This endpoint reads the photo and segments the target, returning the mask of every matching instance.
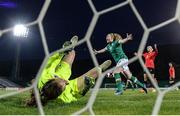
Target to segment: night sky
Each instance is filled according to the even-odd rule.
[[[84,37],[90,22],[93,14],[86,0],[81,0],[71,1],[69,0],[53,0],[43,22],[46,34],[48,45],[50,52],[51,52],[60,48],[64,41],[69,40],[73,35],[77,35],[81,38]],[[129,6],[127,5],[123,7],[111,12],[109,12],[101,16],[98,21],[95,29],[91,37],[91,41],[94,48],[99,49],[106,45],[105,37],[107,33],[111,32],[115,32],[120,33],[124,38],[127,33],[132,33],[135,39],[123,47],[129,52],[136,51],[140,42],[143,32],[142,28]],[[37,17],[44,2],[43,0],[1,0],[0,5],[0,29],[5,29],[13,26],[17,23],[27,23],[35,20]],[[17,43],[21,43],[21,55],[22,59],[38,59],[44,57],[44,53],[40,36],[39,31],[36,25],[30,27],[30,32],[28,38],[25,40],[16,40],[13,36],[11,32],[3,35],[0,40],[0,50],[1,52],[0,59],[3,60],[11,59],[15,55]],[[140,0],[135,0],[134,3],[139,11],[148,27],[153,26],[161,22],[165,21],[174,16],[176,7],[177,0],[148,0],[144,1]],[[178,23],[174,22],[156,31],[152,32],[149,37],[148,44],[158,43],[158,45],[175,44],[180,44],[180,27]],[[100,11],[104,9],[117,4],[123,2],[123,0],[106,0],[102,1],[92,0],[97,10]],[[77,48],[77,53],[79,50],[80,58],[86,58],[87,55],[82,55],[88,53],[86,45],[81,46]],[[10,3],[5,5],[1,3]]]
[[[43,21],[43,24],[45,31],[49,49],[50,52],[61,48],[62,44],[66,41],[70,39],[73,35],[77,35],[82,39],[85,35],[88,27],[93,15],[91,8],[86,0],[52,0],[51,4]],[[140,24],[131,9],[129,5],[127,5],[118,9],[107,13],[99,17],[98,21],[91,37],[92,46],[96,49],[100,49],[106,46],[105,37],[107,33],[113,32],[120,33],[124,38],[126,35],[126,33],[132,33],[134,38],[133,40],[124,45],[125,52],[128,54],[128,57],[132,57],[133,52],[137,51],[140,42],[143,34],[143,30]],[[40,35],[37,25],[35,25],[30,27],[29,36],[24,40],[15,38],[11,32],[4,34],[0,39],[0,61],[13,61],[15,58],[17,49],[17,45],[20,44],[20,60],[39,60],[44,58],[44,52]],[[27,23],[36,20],[44,2],[44,0],[0,0],[0,29],[2,30],[13,26],[17,23]],[[156,25],[171,18],[175,15],[177,0],[134,0],[134,3],[146,24],[149,27]],[[180,26],[178,22],[174,22],[166,26],[151,33],[148,40],[147,44],[152,46],[155,42],[162,50],[164,46],[179,46],[180,42]],[[107,8],[122,2],[125,0],[92,0],[98,12]],[[77,59],[83,60],[86,59],[91,59],[86,44],[82,44],[76,48],[77,54]],[[180,57],[176,55],[176,62],[179,62]],[[107,57],[104,55],[99,55],[98,58],[102,58]],[[168,59],[174,59],[172,57]],[[165,50],[163,53],[165,54]],[[173,50],[167,49],[173,51]]]

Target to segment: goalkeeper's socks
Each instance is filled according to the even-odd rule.
[[[112,63],[112,61],[111,60],[107,60],[104,62],[99,66],[102,70],[103,73],[106,69],[107,71],[107,69]]]

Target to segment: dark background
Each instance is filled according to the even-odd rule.
[[[30,31],[28,37],[24,39],[15,37],[13,36],[12,32],[4,34],[0,39],[0,76],[13,81],[25,87],[29,81],[36,75],[45,55],[44,52],[38,26],[35,25],[30,27]],[[43,25],[45,30],[48,46],[50,52],[60,49],[63,43],[68,40],[74,35],[78,35],[80,39],[84,37],[93,15],[91,8],[86,0],[52,0],[51,4],[43,21]],[[93,48],[98,49],[104,48],[106,44],[105,38],[108,33],[113,32],[120,33],[124,38],[127,33],[132,33],[134,38],[134,39],[123,46],[124,50],[129,58],[133,57],[133,53],[137,51],[144,31],[131,9],[129,5],[127,5],[116,10],[107,13],[99,17],[98,21],[91,37],[91,41]],[[155,62],[156,66],[156,76],[159,82],[168,83],[168,62],[174,62],[176,71],[176,78],[180,80],[180,70],[179,66],[180,62],[180,56],[179,52],[180,48],[180,26],[178,22],[174,22],[151,33],[148,39],[147,45],[154,45],[155,42],[158,46],[159,52]],[[2,30],[13,26],[18,23],[26,23],[34,21],[38,16],[44,2],[44,0],[0,0],[0,29]],[[134,0],[134,4],[148,27],[151,27],[169,19],[174,17],[176,8],[177,0]],[[73,67],[73,74],[72,78],[79,76],[93,67],[93,63],[90,56],[86,43],[76,47],[76,58]],[[122,2],[125,0],[92,0],[97,10],[100,11]],[[138,61],[137,61],[129,65],[129,66],[134,75],[138,77],[141,81],[143,76],[143,70]],[[18,46],[20,46],[20,54],[19,59],[20,63],[18,77],[14,77],[14,72]],[[101,63],[105,60],[113,58],[108,53],[97,55],[99,63]],[[105,81],[113,81],[113,79],[105,79]]]

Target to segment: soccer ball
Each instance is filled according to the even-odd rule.
[[[152,92],[156,92],[156,88],[155,90],[153,87]]]
[[[175,88],[178,92],[179,88],[178,87]]]
[[[145,91],[142,89],[140,89],[140,93],[144,93]]]

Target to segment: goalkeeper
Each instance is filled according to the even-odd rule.
[[[70,80],[69,79],[71,75],[71,67],[73,63],[75,56],[75,51],[72,49],[66,52],[60,53],[56,53],[49,58],[45,67],[38,81],[38,87],[42,104],[45,105],[49,100],[53,100],[56,99],[63,102],[68,103],[75,101],[76,101],[87,93],[90,88],[94,85],[95,81],[95,80],[101,72],[101,71],[105,71],[111,64],[111,61],[109,60],[106,61],[98,67],[96,67],[92,69],[86,73],[77,78]],[[70,45],[76,45],[78,38],[77,36],[74,36],[71,40],[64,43],[63,47],[66,47]],[[36,102],[35,97],[33,91],[31,94],[31,98],[27,103],[28,106],[32,106],[36,105]]]

